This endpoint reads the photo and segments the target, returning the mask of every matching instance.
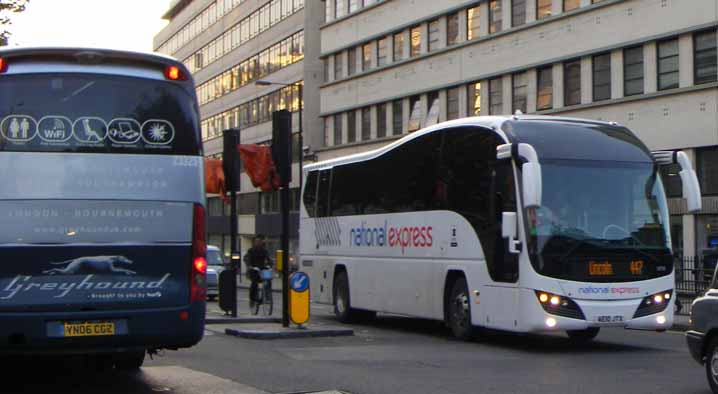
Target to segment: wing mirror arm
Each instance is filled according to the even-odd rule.
[[[676,163],[680,165],[681,169],[679,173],[682,185],[682,194],[686,201],[688,212],[693,213],[700,211],[702,208],[702,200],[700,187],[695,170],[693,168],[689,158],[683,151],[655,151],[651,153],[657,165],[670,165]]]

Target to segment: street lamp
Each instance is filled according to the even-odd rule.
[[[298,129],[299,139],[298,143],[299,147],[299,189],[301,192],[303,177],[303,157],[304,153],[303,136],[303,88],[303,84],[299,82],[291,83],[276,82],[265,80],[259,80],[255,81],[255,86],[269,86],[273,85],[284,86],[298,86],[299,104],[299,131]]]

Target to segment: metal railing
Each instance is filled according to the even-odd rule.
[[[676,285],[675,286],[677,306],[675,314],[686,315],[690,314],[690,308],[691,304],[694,299],[703,295],[711,286],[716,263],[716,258],[712,256],[684,256],[676,259],[675,274]]]

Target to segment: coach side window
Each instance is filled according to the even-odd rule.
[[[489,234],[493,234],[494,240],[493,249],[489,249],[491,256],[487,256],[487,263],[490,275],[494,281],[505,282],[516,282],[518,278],[518,255],[507,253],[508,247],[508,240],[502,237],[502,212],[516,212],[516,197],[512,164],[510,160],[506,159],[497,161],[492,172],[491,189],[491,202],[489,212]]]
[[[331,170],[323,170],[319,172],[318,179],[318,187],[316,207],[316,217],[324,217],[328,216],[329,210],[329,190],[331,182]]]
[[[303,202],[306,210],[309,217],[314,217],[316,214],[316,205],[315,207],[316,199],[317,187],[318,175],[318,171],[312,171],[308,173],[306,182],[303,193]]]

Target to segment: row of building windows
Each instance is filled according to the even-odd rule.
[[[371,139],[372,117],[376,116],[376,138],[411,132],[446,119],[450,120],[458,118],[461,90],[466,93],[468,117],[481,114],[481,83],[477,82],[446,89],[443,105],[438,91],[428,93],[426,101],[419,95],[376,105],[375,115],[370,106],[346,112],[346,124],[342,114],[325,117],[324,130],[332,130],[333,142],[327,145],[337,145],[357,142]],[[693,33],[693,84],[697,85],[718,82],[718,59],[716,30]],[[673,38],[656,42],[656,86],[658,91],[679,88],[679,38]],[[648,44],[622,49],[624,96],[644,94],[646,84],[644,66]],[[613,98],[612,73],[612,53],[600,53],[587,58],[590,62],[592,98],[593,103]],[[561,64],[563,79],[563,107],[582,104],[582,59],[565,61]],[[536,69],[535,111],[554,109],[554,73],[555,65],[551,64]],[[518,110],[527,113],[529,79],[527,71],[511,74],[511,112]],[[507,114],[504,98],[504,84],[507,78],[499,76],[485,82],[488,98],[488,115]],[[408,99],[408,123],[404,125],[404,103]],[[442,105],[445,109],[445,116],[439,116]],[[361,121],[357,122],[357,116],[361,116]]]
[[[183,62],[190,72],[194,73],[206,67],[246,42],[302,9],[304,5],[304,0],[272,0],[228,29],[218,37],[188,57]]]
[[[280,195],[278,190],[271,192],[262,192],[242,193],[237,195],[237,212],[243,215],[272,214],[280,212]],[[207,201],[209,216],[216,217],[231,216],[231,204],[227,204],[220,198],[208,198]],[[290,189],[290,211],[298,211],[299,207],[299,189]]]
[[[202,32],[206,30],[224,15],[246,0],[217,0],[209,5],[199,14],[163,43],[156,51],[171,55],[184,45]]]
[[[201,121],[202,139],[205,140],[217,137],[221,135],[222,130],[235,127],[244,128],[252,126],[261,123],[271,121],[272,112],[277,110],[286,109],[293,112],[298,111],[300,107],[300,89],[299,85],[304,83],[300,82],[291,86],[287,86],[229,109],[219,114],[207,118]]]
[[[390,34],[377,40],[354,47],[324,59],[324,71],[325,81],[337,80],[377,67],[422,55],[422,39],[423,25],[417,25],[406,30]],[[481,19],[480,6],[472,7],[446,15],[446,32],[442,33],[440,17],[427,22],[426,29],[427,52],[432,52],[442,48],[443,34],[445,34],[445,46],[451,46],[459,43],[464,40],[473,40],[480,37],[480,27]],[[503,27],[501,0],[493,0],[488,2],[488,30],[489,34],[500,32]],[[511,0],[511,26],[516,27],[526,23],[527,0]],[[538,0],[536,4],[537,8],[537,18],[542,19],[552,15],[552,0]],[[563,12],[574,10],[580,6],[580,0],[563,0]],[[466,37],[462,39],[459,28],[462,18],[466,26]],[[333,56],[333,77],[330,79],[330,60]],[[361,60],[357,64],[357,51],[360,51]],[[345,57],[347,62],[346,73],[343,72]],[[592,0],[593,4],[604,0]],[[408,40],[408,49],[404,46]]]
[[[198,86],[197,93],[200,106],[230,93],[252,82],[299,61],[304,58],[304,32],[300,31],[253,56],[219,75]]]
[[[325,21],[329,22],[333,20],[338,19],[350,14],[358,11],[363,8],[386,0],[325,0]]]

